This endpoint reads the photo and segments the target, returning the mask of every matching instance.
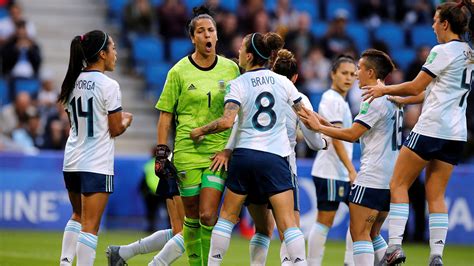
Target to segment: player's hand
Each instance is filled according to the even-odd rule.
[[[204,138],[204,137],[200,132],[200,128],[197,128],[193,129],[190,133],[190,137],[193,141],[193,142],[197,143],[201,142]]]
[[[361,89],[365,91],[362,92],[362,101],[364,101],[368,100],[369,105],[375,98],[377,98],[381,97],[385,94],[383,92],[386,87],[385,86],[380,80],[381,79],[377,79],[377,85],[370,85],[362,87]]]
[[[388,100],[393,103],[397,105],[399,107],[403,107],[404,103],[404,97],[396,96],[388,96],[387,99]]]
[[[133,120],[133,115],[131,113],[127,112],[122,112],[122,122],[124,126],[128,128],[131,124]]]
[[[224,149],[223,151],[217,152],[209,158],[213,161],[209,167],[211,171],[221,171],[221,170],[223,166],[225,171],[229,170],[228,169],[228,163],[230,159],[232,152],[232,150],[228,149]]]
[[[303,107],[299,112],[298,110],[298,115],[301,120],[305,125],[307,128],[315,131],[319,131],[321,124],[318,117],[313,111]]]
[[[349,171],[349,177],[350,181],[349,179],[351,185],[353,184],[355,180],[357,175],[357,171],[353,170],[351,171]]]
[[[155,174],[160,178],[166,179],[171,178],[176,178],[177,176],[177,171],[175,167],[169,159],[168,156],[170,156],[171,152],[171,151],[168,146],[163,144],[159,144],[156,148],[155,153]]]

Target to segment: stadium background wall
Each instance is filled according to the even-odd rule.
[[[9,153],[0,153],[0,229],[62,230],[70,215],[70,207],[62,176],[62,166],[63,154],[55,152],[43,152],[31,156]],[[144,208],[138,187],[142,176],[142,167],[148,158],[143,156],[117,156],[115,163],[115,191],[110,199],[103,222],[102,230],[115,229],[124,229],[141,230],[145,229]],[[446,198],[449,210],[449,231],[447,241],[451,243],[467,244],[474,245],[474,164],[466,164],[456,167],[446,193]],[[316,209],[316,199],[313,182],[310,175],[312,160],[298,160],[298,167],[301,201],[301,221],[303,232],[308,233],[313,222]],[[344,239],[346,227],[348,223],[348,208],[344,205],[338,212],[332,229],[329,234],[329,239]],[[387,236],[387,228],[384,224],[382,235]],[[166,226],[165,222],[161,221],[162,226]]]

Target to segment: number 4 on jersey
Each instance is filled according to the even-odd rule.
[[[93,124],[93,97],[89,98],[87,101],[87,111],[83,111],[81,97],[77,98],[77,102],[75,97],[73,97],[70,102],[70,104],[72,108],[73,119],[74,123],[74,128],[77,136],[79,131],[78,124],[78,117],[83,117],[87,119],[87,127],[88,137],[93,137],[94,135]]]
[[[461,88],[468,90],[462,95],[459,105],[459,107],[463,107],[463,106],[472,87],[472,81],[473,73],[474,71],[470,69],[466,68],[467,69],[464,69],[461,82]],[[468,71],[469,69],[469,73]]]

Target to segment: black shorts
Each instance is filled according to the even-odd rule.
[[[323,211],[335,211],[338,209],[340,202],[348,203],[350,188],[350,182],[324,178],[318,177],[313,176],[313,181],[315,185],[316,190],[317,202],[317,206],[318,210]]]
[[[80,171],[76,172],[67,172],[63,171],[63,173],[66,189],[71,192],[80,193],[87,193],[104,192],[113,193],[114,187],[114,176],[112,175],[98,174],[100,173],[84,172]]]
[[[407,138],[404,143],[404,145],[425,160],[428,161],[436,159],[453,165],[457,165],[462,155],[463,148],[465,143],[464,141],[460,141],[448,140],[430,137],[419,134],[412,131]]]
[[[380,211],[388,212],[390,208],[390,189],[378,189],[360,186],[361,185],[352,185],[349,197],[349,201],[352,203]]]
[[[156,195],[162,198],[167,199],[171,199],[175,196],[180,195],[176,178],[170,178],[166,179],[160,178],[157,187],[156,191]]]
[[[293,189],[293,182],[292,175],[288,161],[283,157],[271,153],[248,149],[238,148],[233,151],[232,159],[230,163],[228,175],[226,182],[226,187],[235,193],[248,196],[251,200],[259,201],[265,203],[269,196],[291,189]]]

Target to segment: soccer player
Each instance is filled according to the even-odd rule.
[[[247,196],[251,199],[256,196],[265,195],[273,206],[274,214],[278,229],[284,232],[285,243],[292,262],[296,265],[306,265],[304,237],[297,225],[293,209],[293,181],[288,161],[284,158],[292,153],[286,129],[286,112],[291,104],[296,110],[302,107],[301,97],[291,81],[283,76],[264,68],[273,51],[280,48],[283,41],[278,34],[270,32],[264,35],[259,33],[250,34],[245,37],[239,51],[239,65],[245,69],[246,73],[231,82],[228,87],[229,92],[226,96],[224,115],[210,124],[194,129],[191,133],[191,138],[197,142],[205,140],[208,134],[215,134],[231,128],[238,113],[238,128],[235,146],[229,168],[229,176],[226,184],[227,190],[219,219],[212,233],[211,246],[208,265],[220,265],[230,242],[233,227],[237,223],[241,208]]]
[[[352,163],[352,156],[353,144],[349,142],[344,142],[337,139],[329,139],[331,140],[327,151],[317,153],[311,172],[316,189],[318,211],[316,217],[316,221],[313,225],[309,234],[308,241],[308,265],[318,266],[322,263],[327,235],[334,222],[334,218],[340,202],[349,204],[348,200],[350,188],[350,183],[354,182],[357,173]],[[348,104],[345,98],[356,78],[356,66],[353,58],[346,56],[341,56],[333,61],[331,72],[332,85],[330,89],[323,93],[318,111],[321,116],[336,126],[342,128],[350,128],[352,123],[352,115]],[[346,235],[346,250],[344,262],[346,265],[352,264],[352,242],[349,231]]]
[[[207,138],[197,145],[188,137],[191,129],[204,125],[216,119],[222,115],[226,83],[239,75],[238,66],[232,61],[220,56],[216,55],[216,44],[217,40],[216,23],[204,7],[193,8],[194,15],[188,26],[188,32],[195,49],[193,53],[177,62],[168,73],[167,79],[162,93],[155,107],[160,111],[160,117],[158,122],[156,170],[158,176],[167,174],[173,166],[167,159],[171,151],[167,144],[168,136],[173,125],[171,120],[175,119],[176,129],[173,157],[173,163],[178,172],[179,188],[185,212],[183,234],[185,247],[190,265],[194,266],[207,263],[212,230],[217,220],[217,212],[224,186],[226,176],[224,172],[214,172],[209,169],[211,162],[210,157],[224,148],[229,135],[229,131],[214,135]]]
[[[401,143],[401,135],[403,112],[398,106],[384,98],[373,101],[368,107],[363,104],[360,112],[356,117],[350,128],[339,128],[327,126],[320,124],[317,114],[305,109],[300,112],[300,117],[307,126],[328,136],[342,140],[352,142],[360,139],[362,156],[360,170],[352,186],[349,197],[350,221],[350,231],[353,242],[353,256],[355,265],[378,265],[382,260],[387,244],[380,235],[380,230],[389,210],[390,195],[389,184],[390,178]],[[358,77],[360,86],[372,85],[377,84],[378,79],[383,80],[394,68],[393,62],[388,55],[383,52],[373,49],[368,49],[362,53],[361,58],[358,63]]]
[[[373,99],[386,95],[418,95],[424,91],[425,95],[422,112],[415,126],[405,142],[396,163],[390,185],[391,193],[391,201],[389,219],[389,247],[386,254],[386,262],[391,266],[405,261],[406,257],[401,246],[409,211],[408,189],[422,170],[426,167],[426,197],[429,209],[430,252],[429,265],[443,265],[442,258],[448,227],[448,219],[447,208],[444,201],[445,190],[454,166],[458,164],[464,144],[467,138],[466,113],[466,100],[472,85],[473,64],[474,60],[473,53],[467,42],[460,40],[467,32],[471,37],[474,29],[474,20],[468,18],[468,13],[473,14],[473,4],[469,1],[464,0],[459,3],[449,2],[438,5],[434,16],[433,29],[440,44],[433,47],[422,69],[414,80],[399,84],[388,86],[377,84],[368,87],[364,94],[365,99]]]
[[[94,265],[100,221],[110,195],[113,191],[114,177],[114,138],[122,134],[130,125],[133,119],[130,113],[122,112],[120,85],[114,80],[106,76],[104,71],[114,71],[117,57],[114,41],[107,33],[99,30],[95,30],[74,38],[71,43],[69,66],[61,88],[61,92],[58,101],[64,105],[70,119],[71,128],[65,148],[63,170],[65,185],[68,192],[73,211],[72,215],[65,228],[63,238],[60,265],[64,266],[71,265],[77,254],[77,265]]]

